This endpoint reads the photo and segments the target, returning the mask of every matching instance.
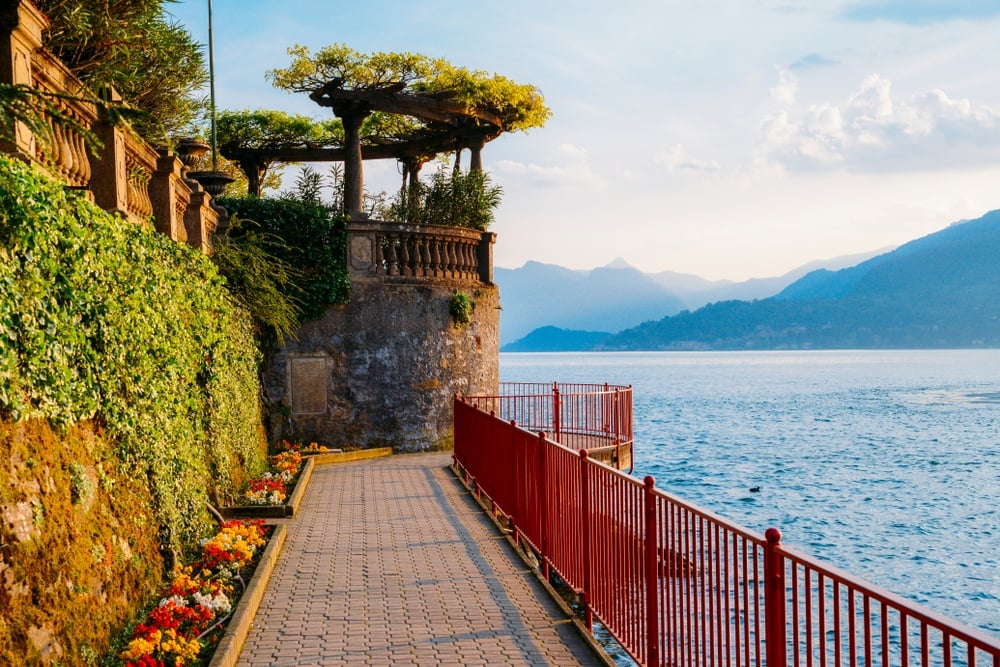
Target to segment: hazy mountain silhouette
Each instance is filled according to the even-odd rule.
[[[1000,347],[1000,209],[973,221],[961,222],[848,268],[835,271],[823,269],[810,272],[772,298],[754,301],[728,301],[711,304],[693,312],[688,311],[621,332],[600,344],[603,349],[747,349]]]
[[[506,345],[501,349],[505,352],[589,351],[593,349],[612,335],[606,332],[577,331],[561,329],[556,327],[548,326],[538,328],[524,337]]]
[[[501,345],[508,344],[541,327],[554,327],[564,330],[606,331],[616,333],[644,322],[675,314],[685,309],[694,309],[714,301],[733,299],[758,299],[773,296],[806,274],[819,268],[836,269],[855,264],[878,253],[867,253],[813,262],[778,277],[752,279],[744,282],[712,281],[693,275],[666,271],[653,274],[644,274],[619,258],[603,267],[590,270],[572,270],[560,266],[530,261],[518,269],[494,268],[494,280],[499,285],[503,310],[501,317]]]
[[[502,310],[501,317],[501,343],[511,342],[542,326],[551,326],[567,329],[617,332],[639,323],[679,312],[685,304],[650,277],[634,268],[617,263],[588,271],[576,271],[553,265],[530,261],[518,269],[494,268],[494,279],[500,289]]]

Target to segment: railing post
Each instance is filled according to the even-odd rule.
[[[787,667],[786,635],[786,603],[784,558],[779,551],[781,544],[781,531],[772,526],[765,533],[766,540],[764,558],[765,574],[765,629],[766,657],[768,667]]]
[[[561,442],[560,432],[561,426],[560,421],[561,423],[560,413],[561,409],[560,394],[558,387],[558,383],[553,382],[553,405],[552,409],[553,415],[553,425],[554,441],[558,443]]]
[[[589,632],[593,632],[593,612],[591,606],[592,572],[591,502],[590,497],[589,468],[589,455],[586,449],[579,450],[580,462],[581,488],[582,543],[583,575],[583,600],[585,612],[585,624]]]
[[[517,428],[517,423],[513,418],[510,422],[511,451],[513,464],[513,482],[514,486],[512,516],[512,526],[513,538],[515,545],[519,545],[519,527],[523,514],[521,507],[524,492],[521,474],[521,464],[522,454],[521,449],[518,445]]]
[[[496,234],[492,232],[483,232],[476,249],[477,271],[479,280],[488,285],[493,285],[493,249],[496,238]]]
[[[546,453],[546,433],[540,432],[538,438],[538,464],[539,496],[540,514],[539,518],[540,532],[540,544],[542,573],[544,578],[547,582],[550,576],[549,557],[549,537],[548,533],[549,513],[549,506],[547,494]]]
[[[647,651],[645,665],[659,666],[659,632],[660,620],[658,586],[658,536],[656,514],[656,498],[654,492],[655,480],[651,475],[644,478],[643,507],[644,520],[645,526],[644,541],[646,601],[645,610]]]

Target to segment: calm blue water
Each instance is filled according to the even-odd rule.
[[[659,487],[761,533],[771,525],[783,530],[783,543],[962,622],[1000,637],[1000,351],[876,351],[501,354],[501,377],[508,381],[607,382],[634,386],[636,476],[653,475]]]

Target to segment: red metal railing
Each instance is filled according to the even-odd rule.
[[[488,413],[493,412],[503,421],[515,421],[525,429],[536,432],[546,432],[551,439],[571,449],[585,449],[606,446],[629,446],[633,443],[632,386],[617,386],[605,384],[501,382],[499,396],[465,396],[466,401]]]
[[[509,517],[515,540],[527,542],[538,554],[545,577],[553,570],[583,597],[587,627],[597,618],[640,665],[809,667],[943,665],[1000,667],[1000,641],[780,545],[781,532],[771,527],[763,537],[657,489],[651,476],[642,482],[590,458],[586,450],[575,451],[482,410],[470,399],[455,399],[455,461],[477,493],[492,500],[494,511]]]

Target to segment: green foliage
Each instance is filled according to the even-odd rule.
[[[287,50],[293,61],[288,68],[271,70],[266,75],[275,86],[289,91],[311,93],[331,86],[339,89],[364,91],[389,90],[450,100],[465,106],[468,110],[479,110],[495,114],[500,118],[502,131],[520,131],[543,126],[551,115],[539,90],[530,84],[519,84],[503,76],[456,66],[441,58],[433,59],[423,55],[406,52],[377,52],[365,55],[340,43],[322,48],[313,55],[307,47],[297,45]]]
[[[360,90],[375,90],[396,83],[411,84],[431,76],[433,66],[432,61],[425,56],[406,52],[398,53],[377,52],[369,55],[362,54],[340,42],[322,48],[313,55],[306,46],[296,45],[287,50],[293,62],[288,68],[268,71],[267,76],[276,87],[297,92],[309,92],[331,81],[339,81],[347,87]]]
[[[217,115],[217,137],[221,153],[241,163],[240,169],[257,169],[261,189],[280,187],[282,164],[275,169],[273,151],[291,148],[317,148],[343,144],[343,128],[340,119],[331,118],[324,121],[317,121],[305,116],[278,111],[258,109],[259,110],[223,111]],[[238,191],[234,187],[230,192]]]
[[[499,206],[502,195],[502,187],[492,185],[488,175],[481,171],[458,172],[442,167],[435,171],[428,184],[421,183],[416,193],[408,189],[399,193],[388,215],[396,219],[404,219],[410,223],[450,226],[486,231],[494,220],[494,211]]]
[[[350,291],[350,282],[346,262],[346,218],[335,214],[332,209],[319,201],[319,187],[318,182],[299,198],[288,195],[279,198],[227,197],[220,199],[220,203],[239,219],[253,223],[244,222],[232,235],[236,238],[250,229],[259,229],[261,246],[266,253],[296,268],[298,274],[291,276],[291,282],[278,286],[286,298],[298,303],[302,320],[321,318],[330,304],[347,302]]]
[[[226,286],[240,305],[252,316],[257,325],[258,334],[265,340],[275,339],[280,346],[284,344],[285,339],[293,335],[299,323],[296,303],[290,295],[297,280],[301,274],[294,266],[269,252],[267,248],[281,248],[286,255],[290,250],[280,239],[260,232],[256,223],[235,220],[227,236],[215,240],[211,258],[226,281]]]
[[[36,0],[36,5],[50,18],[51,26],[45,34],[45,45],[94,91],[113,86],[130,105],[147,113],[146,119],[135,124],[142,135],[158,143],[166,136],[176,134],[196,118],[204,103],[190,95],[192,90],[200,89],[208,80],[201,48],[181,25],[166,18],[163,10],[164,0]]]
[[[455,66],[442,59],[435,59],[434,64],[434,75],[414,86],[416,91],[438,95],[447,95],[455,101],[464,104],[467,108],[483,110],[496,114],[500,118],[503,131],[518,131],[543,126],[551,115],[539,90],[530,84],[519,84],[501,75]]]
[[[232,495],[241,466],[257,473],[264,465],[260,424],[258,353],[248,316],[234,304],[214,266],[202,253],[102,210],[18,161],[2,156],[0,160],[0,418],[15,420],[37,418],[64,425],[94,417],[104,424],[118,446],[117,456],[125,469],[148,480],[159,513],[164,543],[178,550],[192,546],[208,524],[204,503],[209,494]]]
[[[463,292],[455,290],[449,300],[449,313],[457,326],[463,326],[471,323],[471,315],[475,308],[475,303]]]
[[[294,147],[342,145],[343,141],[343,124],[337,119],[318,121],[302,115],[290,114],[280,111],[258,109],[237,111],[223,110],[217,116],[217,134],[219,146],[223,149],[270,149]]]
[[[77,461],[72,461],[69,466],[70,488],[72,501],[74,505],[87,504],[93,497],[96,490],[96,486],[92,481],[87,473],[86,467]]]

